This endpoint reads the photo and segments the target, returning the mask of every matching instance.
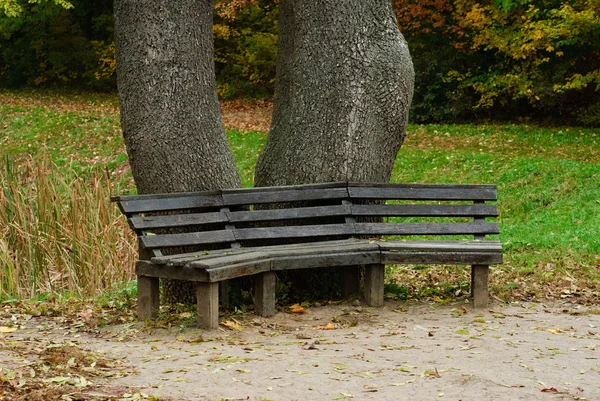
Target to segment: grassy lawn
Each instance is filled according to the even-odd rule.
[[[125,245],[133,239],[123,235],[127,227],[112,205],[106,204],[109,193],[130,193],[134,191],[120,130],[116,97],[108,95],[0,92],[0,149],[4,160],[0,180],[4,193],[0,199],[0,298],[10,295],[29,296],[35,291],[70,291],[83,294],[110,288],[111,275],[88,278],[89,272],[109,265],[116,271],[122,270],[122,260],[131,260],[133,247]],[[428,125],[409,127],[408,137],[396,160],[392,182],[467,183],[494,183],[498,185],[501,235],[505,248],[505,263],[492,270],[491,288],[494,295],[503,298],[572,298],[587,302],[600,302],[600,129],[544,128],[519,125]],[[441,301],[468,289],[468,269],[437,267],[425,269],[392,267],[389,272],[389,290],[399,296],[428,296]],[[257,155],[265,139],[265,132],[229,130],[227,134],[244,186],[251,186]],[[39,277],[39,283],[23,279],[20,290],[8,283],[15,280],[15,271]],[[103,209],[102,221],[97,221],[97,214],[83,212],[86,208]],[[107,238],[101,247],[89,245],[98,237]],[[124,282],[131,273],[129,269],[117,277]],[[16,207],[15,197],[23,198]]]

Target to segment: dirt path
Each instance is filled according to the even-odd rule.
[[[270,319],[256,318],[249,314],[228,321],[229,326],[210,332],[193,329],[150,329],[137,324],[106,327],[95,333],[80,333],[75,338],[67,326],[45,331],[39,321],[31,323],[31,328],[3,334],[2,341],[33,341],[37,336],[57,344],[68,338],[95,354],[114,358],[112,373],[96,380],[104,386],[106,394],[117,394],[114,389],[126,389],[130,398],[105,398],[130,400],[134,392],[141,397],[148,394],[171,400],[337,400],[348,398],[360,400],[564,400],[600,400],[600,311],[571,304],[553,305],[533,304],[495,305],[483,312],[473,311],[464,304],[387,303],[384,308],[374,309],[353,305],[341,305],[310,308],[302,315],[281,313]],[[0,349],[0,366],[18,364],[7,349]]]

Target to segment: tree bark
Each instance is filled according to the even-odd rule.
[[[406,42],[397,27],[390,0],[281,0],[279,46],[273,117],[267,141],[260,155],[256,169],[255,186],[267,186],[332,181],[362,181],[385,182],[389,180],[396,155],[405,137],[408,114],[413,92],[414,72]]]
[[[183,0],[174,2],[154,0],[115,0],[115,39],[117,50],[117,79],[121,112],[121,124],[133,176],[139,193],[182,192],[237,187],[241,184],[225,134],[217,99],[213,54],[212,23],[212,0]]]
[[[139,193],[168,193],[240,187],[241,183],[225,133],[217,97],[213,53],[212,24],[212,0],[161,1],[157,0],[115,0],[115,32],[117,72],[122,128],[132,173]],[[165,299],[169,302],[194,303],[194,286],[189,283],[164,280]]]

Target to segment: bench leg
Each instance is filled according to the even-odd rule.
[[[483,308],[487,307],[488,299],[488,287],[489,265],[473,265],[471,269],[471,296],[474,308]]]
[[[219,320],[219,283],[217,282],[212,283],[208,282],[197,282],[196,285],[197,309],[197,323],[200,328],[210,330],[218,328]]]
[[[219,282],[219,292],[220,306],[224,308],[228,308],[229,306],[229,282],[228,280],[224,280]]]
[[[383,306],[384,302],[384,277],[385,265],[381,264],[371,264],[365,266],[365,301],[369,306],[378,307]]]
[[[347,266],[340,269],[341,286],[342,294],[343,298],[348,298],[355,294],[359,292],[360,286],[360,266]]]
[[[148,319],[155,319],[158,317],[159,307],[159,278],[155,277],[141,276],[137,276],[137,290],[138,312],[138,318],[140,321],[144,321]]]
[[[276,273],[271,271],[259,274],[255,276],[255,313],[260,316],[265,317],[273,316],[275,313],[275,303],[276,281]]]

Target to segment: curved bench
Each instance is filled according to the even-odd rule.
[[[359,268],[364,265],[364,299],[370,306],[383,305],[384,264],[441,264],[472,265],[471,293],[475,307],[486,307],[488,296],[488,265],[502,263],[502,247],[500,241],[486,240],[486,235],[499,234],[498,224],[486,220],[497,216],[497,206],[485,203],[496,200],[495,185],[368,184],[339,182],[334,183],[211,191],[191,193],[127,196],[113,198],[127,217],[130,227],[138,234],[140,259],[135,266],[138,279],[138,316],[141,320],[156,318],[159,306],[159,278],[196,281],[198,325],[209,329],[218,327],[219,282],[222,288],[221,294],[226,294],[226,280],[255,274],[255,312],[263,317],[275,314],[275,294],[276,272],[282,270],[324,267],[344,267],[342,278],[343,292],[348,294],[359,290]]]

